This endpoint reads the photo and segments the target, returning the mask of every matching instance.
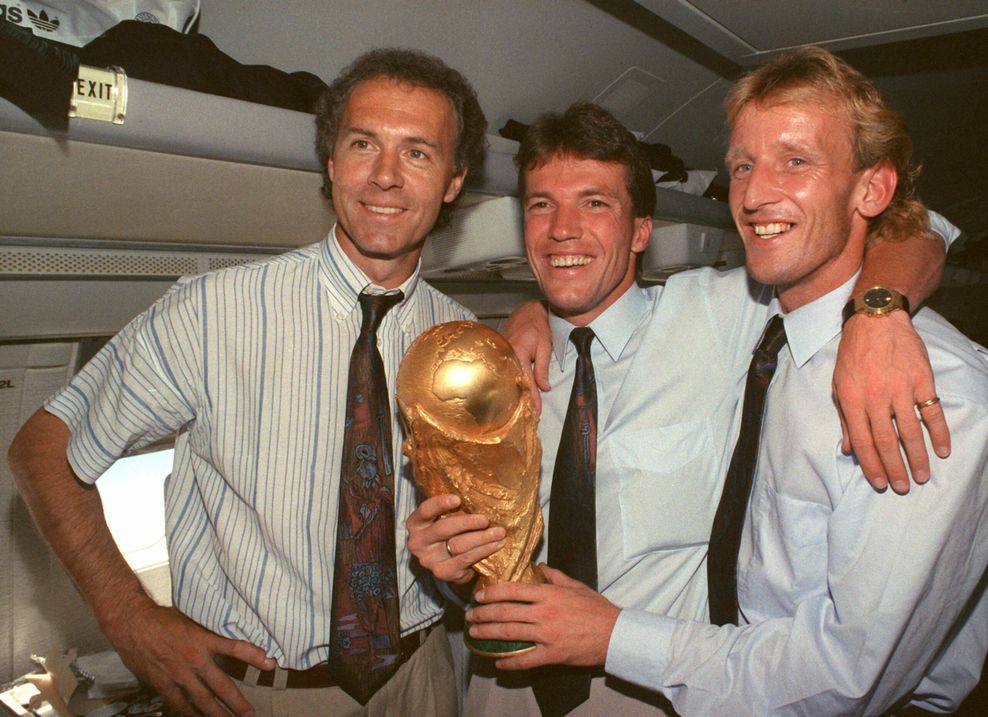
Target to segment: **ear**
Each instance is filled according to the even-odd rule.
[[[863,171],[860,186],[861,192],[857,205],[858,213],[867,218],[872,218],[882,213],[892,201],[897,185],[898,177],[894,168],[890,163],[886,162]]]
[[[330,181],[333,182],[335,181],[334,172],[335,168],[334,167],[334,161],[331,154],[327,161],[327,171]]]
[[[463,186],[467,174],[467,170],[465,167],[460,173],[452,175],[443,198],[443,203],[450,203],[458,196]]]
[[[631,248],[633,253],[641,253],[645,251],[649,243],[653,226],[653,221],[651,216],[639,217],[634,218],[634,227]]]

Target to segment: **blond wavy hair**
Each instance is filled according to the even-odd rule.
[[[876,87],[860,73],[841,59],[819,47],[804,47],[778,55],[734,83],[725,101],[728,128],[733,129],[740,114],[749,103],[770,104],[786,103],[815,104],[835,113],[842,113],[852,128],[852,142],[855,172],[888,162],[897,172],[898,183],[892,200],[886,210],[871,220],[869,226],[869,243],[878,239],[898,240],[911,236],[932,237],[926,207],[915,195],[916,184],[921,168],[912,163],[912,143],[900,114],[890,108]]]

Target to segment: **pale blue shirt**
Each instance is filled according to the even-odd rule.
[[[709,269],[673,276],[664,287],[632,288],[589,325],[596,337],[591,346],[598,402],[596,494],[598,590],[617,604],[679,614],[702,615],[706,610],[705,554],[715,507],[709,496],[718,493],[726,468],[723,436],[731,430],[740,384],[747,369],[746,347],[753,345],[766,310],[761,286],[756,297],[749,296],[747,279],[740,270],[726,275]],[[550,316],[554,359],[550,373],[551,392],[544,394],[539,434],[543,448],[540,494],[546,525],[551,511],[550,496],[555,459],[575,372],[576,349],[568,337],[574,326],[558,316]],[[548,540],[543,540],[538,560],[547,560]]]
[[[929,351],[942,404],[951,426],[952,455],[947,459],[932,458],[932,478],[927,485],[913,487],[907,496],[876,492],[868,485],[855,459],[840,452],[841,432],[831,394],[831,379],[840,333],[841,309],[851,293],[853,279],[844,286],[784,317],[789,348],[783,348],[769,392],[755,479],[738,562],[741,626],[718,627],[632,610],[623,610],[612,635],[607,662],[607,672],[665,694],[683,715],[836,715],[879,714],[905,702],[936,711],[953,709],[978,680],[988,640],[988,599],[978,585],[988,563],[988,370],[983,351],[931,310],[920,310],[913,322]]]
[[[342,252],[332,231],[324,242],[267,260],[180,281],[148,311],[134,319],[45,407],[71,427],[68,460],[81,480],[93,483],[120,455],[177,432],[173,471],[165,486],[167,534],[175,606],[192,619],[220,635],[249,641],[264,648],[282,667],[303,669],[327,659],[340,467],[349,357],[362,321],[357,296],[371,282]],[[397,458],[395,527],[402,632],[406,633],[433,623],[443,611],[432,581],[419,579],[406,546],[404,520],[418,503],[409,466],[400,449],[403,436],[394,402],[392,455]],[[473,317],[469,312],[419,279],[417,270],[402,287],[407,297],[384,317],[378,340],[390,386],[407,347],[426,328],[440,322]]]
[[[589,325],[597,335],[591,346],[598,400],[596,491],[598,589],[616,605],[701,621],[707,617],[706,553],[716,502],[730,456],[724,437],[734,431],[735,413],[751,351],[766,319],[770,294],[762,287],[750,287],[743,269],[726,273],[704,269],[673,275],[664,287],[631,288]],[[550,319],[554,350],[550,366],[550,391],[544,394],[539,433],[543,448],[540,497],[547,523],[553,468],[575,371],[576,349],[567,338],[574,325],[554,315]],[[491,676],[473,674],[466,703],[466,715],[539,715],[530,687],[497,685]],[[619,703],[634,714],[646,709],[646,704],[597,679],[590,698],[573,715],[602,715]],[[544,539],[535,560],[546,561],[548,542]]]
[[[953,243],[960,235],[961,231],[944,217],[936,212],[928,210],[928,214],[930,229],[938,235],[944,240],[948,250]]]
[[[752,350],[767,320],[770,290],[748,282],[743,268],[725,273],[705,269],[674,274],[664,287],[632,288],[590,324],[598,338],[591,345],[598,395],[598,434],[596,488],[598,581],[599,592],[623,609],[611,638],[607,669],[611,674],[655,688],[637,679],[634,667],[646,658],[650,637],[629,620],[641,610],[693,621],[707,621],[706,553],[712,521],[737,432],[737,410]],[[573,326],[559,317],[550,316],[554,352],[550,367],[551,391],[542,395],[543,406],[539,433],[543,446],[541,503],[547,521],[552,472],[575,370],[576,350],[568,339]],[[475,663],[466,703],[465,715],[540,715],[524,677],[496,682],[487,665]],[[653,697],[596,677],[589,700],[575,709],[571,717],[612,713],[663,714]],[[950,245],[960,232],[942,217],[930,211],[931,228]],[[547,544],[544,540],[536,560],[547,559]]]

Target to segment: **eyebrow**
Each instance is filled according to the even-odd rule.
[[[776,144],[783,150],[787,152],[795,152],[803,154],[809,154],[818,151],[808,144],[804,143],[796,143],[782,140]]]
[[[776,149],[780,149],[784,152],[793,152],[801,154],[810,155],[818,154],[820,152],[807,144],[782,140],[773,143],[772,147]],[[724,158],[725,165],[729,165],[732,161],[743,157],[747,157],[748,153],[742,148],[735,147],[728,150]]]
[[[592,186],[580,190],[578,196],[582,198],[592,196],[601,196],[616,199],[620,196],[606,189]],[[553,198],[551,191],[534,191],[525,193],[524,200],[536,198]]]
[[[402,142],[406,144],[422,145],[434,149],[438,149],[440,145],[436,142],[416,135],[402,137]],[[342,136],[358,135],[370,138],[374,138],[378,135],[374,131],[355,126],[346,128],[342,132]]]
[[[745,155],[745,151],[744,153],[743,150],[736,148],[731,148],[725,155],[723,160],[725,165],[730,165],[731,162]]]

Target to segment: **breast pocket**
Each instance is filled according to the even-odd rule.
[[[828,530],[831,509],[828,504],[799,498],[777,492],[773,486],[768,485],[754,492],[742,552],[751,555],[751,559],[740,563],[738,573],[738,591],[743,603],[755,606],[765,615],[791,614],[800,601],[827,594]]]
[[[619,494],[625,559],[631,559],[652,552],[707,543],[723,476],[716,476],[721,447],[715,447],[709,419],[703,418],[694,421],[616,434],[604,441],[619,472]]]

